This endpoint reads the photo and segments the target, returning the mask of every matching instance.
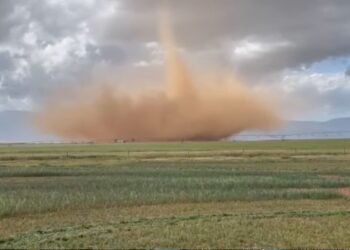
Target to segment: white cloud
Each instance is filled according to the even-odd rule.
[[[320,93],[325,93],[325,92],[341,88],[344,89],[350,89],[350,80],[343,72],[331,73],[320,73],[312,72],[308,70],[302,70],[298,71],[285,71],[284,75],[283,75],[281,83],[283,88],[286,92],[292,92],[302,88],[308,87],[312,87],[316,89]]]
[[[287,41],[274,41],[270,42],[264,41],[258,41],[257,39],[251,38],[248,38],[241,40],[232,44],[232,56],[234,60],[249,60],[254,59],[263,55],[274,51],[280,49],[287,47],[292,46],[292,43]]]
[[[100,5],[101,4],[97,10],[96,17],[94,18],[99,19],[108,19],[116,15],[118,10],[118,6],[119,6],[117,1],[103,2],[100,1]]]
[[[15,70],[12,72],[11,76],[12,80],[22,82],[30,73],[30,66],[27,60],[26,60],[22,58],[15,60]]]
[[[87,47],[95,43],[91,37],[90,39],[89,29],[84,22],[79,25],[79,32],[72,36],[67,36],[62,38],[46,44],[44,47],[36,46],[36,40],[32,41],[31,45],[35,46],[32,50],[29,55],[32,63],[38,64],[42,66],[46,73],[50,73],[59,68],[68,67],[76,60],[84,59],[87,55]],[[35,32],[32,32],[30,36],[36,38]]]
[[[32,99],[29,97],[28,96],[23,98],[12,98],[8,96],[0,98],[0,111],[9,110],[28,111],[32,110],[34,105]]]
[[[11,57],[21,57],[25,55],[25,49],[23,48],[18,47],[9,45],[7,44],[0,44],[0,52],[7,52],[9,53]]]
[[[152,42],[147,42],[144,46],[147,51],[148,55],[148,59],[143,59],[133,63],[133,66],[138,67],[144,67],[151,66],[160,65],[164,64],[164,52],[161,47],[159,43],[154,41],[150,41]]]
[[[74,45],[74,40],[70,37],[65,37],[65,38],[52,44],[48,44],[44,49],[40,50],[38,50],[36,54],[33,55],[33,61],[35,61],[42,64],[46,72],[49,73],[57,67],[64,63],[69,65],[71,58],[71,51]]]
[[[72,6],[78,6],[89,7],[93,7],[96,2],[95,0],[47,0],[48,4],[49,5],[55,7],[64,7],[62,8],[68,9]]]
[[[42,32],[41,28],[39,24],[35,22],[30,22],[28,26],[28,31],[25,32],[22,38],[22,40],[25,45],[32,46],[37,46],[38,38],[40,36],[42,36]]]
[[[132,64],[134,65],[132,66],[139,67],[146,67],[150,65],[150,63],[143,60],[137,62]]]

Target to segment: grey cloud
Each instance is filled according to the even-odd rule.
[[[172,16],[177,38],[181,46],[194,50],[204,50],[221,46],[223,42],[236,41],[251,36],[261,39],[279,40],[280,39],[290,41],[294,46],[279,50],[263,58],[244,63],[240,67],[243,73],[247,75],[256,74],[261,75],[286,68],[293,68],[311,64],[317,61],[350,53],[350,19],[348,13],[350,2],[345,0],[328,1],[324,0],[310,1],[297,0],[291,1],[269,0],[260,1],[252,0],[223,0],[219,1],[203,0],[177,1],[145,0],[141,1],[135,0],[123,1],[120,7],[120,12],[106,29],[104,36],[108,40],[117,40],[145,42],[157,39],[157,11],[161,5],[167,7]],[[117,23],[121,25],[113,25]]]
[[[132,64],[141,61],[152,61],[152,56],[145,43],[158,40],[157,26],[158,18],[157,12],[162,7],[168,9],[171,15],[176,37],[187,58],[194,62],[205,63],[212,60],[226,63],[230,61],[238,73],[252,81],[256,82],[287,69],[297,69],[302,66],[308,67],[314,63],[330,58],[350,55],[350,17],[348,13],[350,6],[350,0],[336,0],[332,1],[322,0],[309,1],[301,0],[286,1],[276,0],[189,0],[185,1],[163,0],[97,0],[88,5],[88,1],[78,0],[64,0],[69,5],[49,5],[50,1],[34,0],[0,0],[0,74],[5,76],[0,91],[0,96],[7,96],[18,98],[29,96],[37,102],[55,86],[72,82],[82,76],[87,77],[97,64],[106,63],[120,68],[120,75],[130,70]],[[45,57],[37,61],[32,60],[36,53],[41,52],[65,38],[76,38],[86,28],[87,41],[83,45],[87,55],[80,57],[69,55],[73,60],[66,62],[51,72],[45,72],[42,64]],[[231,55],[234,44],[248,38],[261,42],[271,43],[286,41],[290,45],[277,48],[247,60],[233,60]],[[340,88],[323,94],[310,87],[305,93],[322,102],[327,103],[338,110],[343,110],[342,103],[349,105],[344,96],[348,91]],[[18,59],[23,59],[29,62],[30,74],[22,81],[16,81],[10,78],[15,66],[13,62]],[[23,34],[33,31],[37,37],[37,45],[23,44]],[[108,4],[117,3],[117,11],[113,14],[108,14]],[[16,56],[10,53],[9,48],[17,52]],[[35,25],[36,29],[31,31],[30,25]],[[16,11],[22,15],[13,16]],[[52,57],[60,57],[54,53]],[[349,69],[345,73],[350,76]]]
[[[350,67],[346,69],[345,74],[346,76],[350,77]]]
[[[126,50],[117,45],[107,45],[99,47],[98,52],[95,58],[93,59],[96,59],[105,60],[114,64],[119,64],[126,61],[127,59],[127,55]]]
[[[0,38],[0,42],[1,42],[7,39],[10,34],[11,30],[11,27],[15,25],[14,24],[13,21],[9,20],[10,15],[13,14],[13,11],[15,7],[15,1],[9,0],[3,0],[1,1],[0,2],[0,34],[1,34]]]
[[[10,70],[14,66],[12,57],[11,56],[8,52],[0,52],[0,71],[6,71]]]

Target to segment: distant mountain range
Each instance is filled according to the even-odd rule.
[[[314,121],[290,121],[286,122],[285,126],[279,130],[268,133],[249,131],[240,134],[232,137],[232,139],[237,140],[268,140],[291,139],[333,139],[350,138],[350,117],[344,117],[322,122]]]
[[[350,117],[344,117],[323,122],[311,121],[288,121],[282,129],[269,133],[249,131],[233,136],[229,139],[236,140],[270,140],[293,139],[331,139],[350,138]],[[4,111],[0,113],[0,143],[29,142],[58,142],[61,141],[53,136],[43,134],[36,129],[33,119],[33,113],[22,111]]]

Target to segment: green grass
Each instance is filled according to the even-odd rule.
[[[102,167],[97,168],[76,169],[42,168],[36,172],[33,167],[26,169],[18,169],[14,172],[7,169],[0,174],[4,180],[0,184],[0,217],[25,213],[53,211],[65,208],[83,208],[97,206],[155,204],[185,202],[197,202],[243,200],[296,199],[328,199],[341,197],[334,189],[350,186],[350,179],[343,178],[335,179],[326,179],[313,174],[285,171],[250,171],[235,170],[234,166],[230,167],[217,165],[212,167],[199,164],[181,163],[176,166],[168,167],[163,163],[153,163],[152,166],[130,167],[126,166],[114,168],[106,168]]]
[[[142,238],[148,238],[152,236],[157,244],[161,246],[172,246],[176,241],[179,246],[191,247],[196,246],[205,247],[209,247],[213,245],[227,248],[234,246],[239,242],[243,244],[248,241],[253,239],[257,242],[262,242],[264,246],[268,246],[268,239],[262,237],[266,235],[265,230],[280,237],[280,241],[286,243],[293,240],[291,236],[295,237],[294,240],[298,241],[302,240],[304,246],[313,246],[322,243],[313,239],[306,240],[302,238],[302,234],[294,231],[294,235],[283,235],[278,231],[282,229],[287,229],[296,222],[300,223],[305,218],[318,219],[326,223],[326,219],[333,216],[338,216],[342,219],[350,214],[350,211],[320,212],[301,211],[301,212],[270,213],[220,214],[199,215],[142,219],[136,219],[128,221],[124,221],[76,226],[68,227],[63,230],[39,230],[21,235],[16,239],[9,238],[4,242],[12,246],[22,246],[24,245],[50,247],[52,242],[58,242],[58,246],[67,248],[71,247],[78,248],[89,246],[90,247],[95,247],[96,235],[100,235],[98,239],[103,245],[107,242],[111,242],[115,246],[128,246],[127,240],[134,235],[142,236],[133,240],[139,244],[137,246],[146,247],[150,246],[142,242]],[[337,231],[342,230],[341,236],[347,241],[345,229],[350,228],[336,218],[339,223]],[[220,232],[213,230],[218,222],[230,229],[229,233],[225,231]],[[249,238],[240,231],[242,227],[251,232]],[[208,231],[214,232],[210,242],[205,236]],[[278,219],[280,223],[271,223],[271,218]],[[342,244],[334,239],[335,246],[342,246]],[[237,235],[236,238],[226,237],[233,234]],[[171,244],[166,240],[170,238],[174,241]],[[276,246],[283,246],[282,244],[276,242]],[[179,234],[172,234],[175,229]],[[37,244],[32,244],[34,239]],[[300,225],[297,229],[303,229]],[[287,223],[291,223],[288,227]]]
[[[96,144],[0,145],[0,247],[48,247],[133,247],[303,247],[345,247],[350,245],[345,236],[345,231],[350,229],[343,221],[350,222],[350,199],[338,190],[350,188],[350,141],[346,140],[314,141],[227,142],[145,143],[123,144]],[[102,212],[110,209],[114,210],[106,222],[96,213],[86,226],[85,221],[75,222],[79,211],[89,214],[96,210]],[[29,224],[25,228],[9,226],[20,222]],[[197,210],[176,210],[186,206],[195,206]],[[143,213],[132,211],[142,207],[149,212]],[[51,219],[59,215],[60,219],[53,225]],[[154,214],[148,207],[154,207],[160,213]],[[328,235],[325,225],[334,232]],[[298,235],[298,230],[305,230],[303,235]],[[210,211],[202,209],[210,204]],[[240,204],[249,204],[243,210]],[[269,204],[266,208],[260,208],[263,204]],[[299,204],[302,209],[292,204]],[[41,215],[47,220],[40,220]]]

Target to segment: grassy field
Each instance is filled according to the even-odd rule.
[[[350,140],[307,141],[160,143],[96,144],[0,145],[0,248],[87,248],[135,248],[166,247],[202,248],[283,247],[343,248],[350,246]]]

